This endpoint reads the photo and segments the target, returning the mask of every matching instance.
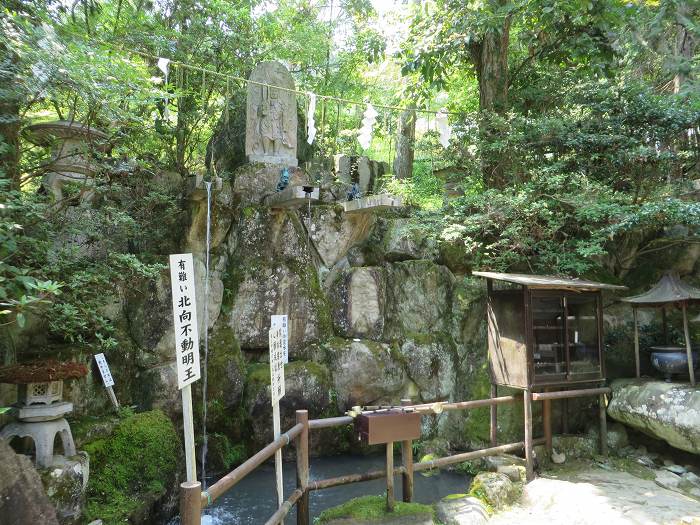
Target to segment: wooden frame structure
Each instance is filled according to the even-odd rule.
[[[641,307],[656,308],[661,308],[664,337],[665,343],[667,338],[666,307],[676,305],[682,309],[684,337],[688,364],[690,382],[692,386],[696,386],[693,355],[689,332],[687,306],[691,303],[700,302],[700,289],[691,286],[683,282],[675,272],[669,272],[664,275],[659,282],[648,291],[643,294],[622,299],[622,301],[630,303],[633,309],[634,329],[634,338],[636,377],[640,378],[639,326],[637,309]]]
[[[402,479],[402,501],[409,502],[413,500],[414,473],[424,470],[430,470],[485,457],[530,450],[534,444],[546,444],[547,438],[533,439],[531,430],[526,432],[524,441],[500,445],[494,444],[489,448],[461,453],[417,463],[413,462],[412,441],[403,441],[401,445],[401,466],[393,467],[393,443],[386,444],[387,466],[386,470],[378,470],[312,481],[309,477],[309,432],[323,429],[354,424],[354,417],[344,416],[309,420],[307,410],[297,410],[295,425],[242,464],[210,486],[207,491],[201,491],[201,482],[183,482],[180,486],[180,511],[181,525],[201,525],[201,512],[275,454],[277,450],[294,443],[296,451],[297,487],[271,517],[267,520],[265,525],[276,525],[282,522],[293,507],[297,508],[297,525],[310,525],[309,492],[365,481],[387,478],[387,506],[393,501],[394,476],[400,475]],[[466,410],[488,407],[494,408],[498,405],[524,401],[526,409],[534,402],[546,403],[554,399],[570,398],[591,395],[604,395],[610,393],[610,387],[584,390],[572,390],[539,394],[502,396],[485,399],[446,403],[410,405],[410,400],[402,400],[402,406],[414,410],[422,415],[429,415],[445,411]],[[601,451],[607,455],[606,438],[604,432],[601,437]],[[492,440],[497,438],[497,428],[493,424],[491,430]],[[603,409],[600,416],[604,427],[605,413]]]
[[[623,290],[627,287],[584,280],[548,276],[474,271],[473,275],[486,278],[488,294],[487,307],[489,364],[492,384],[491,396],[497,398],[499,385],[523,390],[526,464],[528,480],[534,476],[532,401],[543,401],[543,422],[546,448],[551,454],[552,442],[551,400],[598,395],[602,451],[606,453],[605,376],[605,364],[603,352],[602,290]],[[491,408],[491,445],[496,446],[497,409],[494,404]],[[586,341],[579,340],[582,333]]]

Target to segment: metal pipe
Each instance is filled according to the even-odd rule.
[[[532,401],[540,401],[558,399],[563,399],[588,396],[596,396],[602,394],[607,394],[611,392],[611,388],[607,387],[601,387],[599,388],[583,389],[552,392],[532,393]]]
[[[209,505],[234,486],[252,471],[268,459],[273,456],[276,451],[287,445],[298,436],[299,436],[305,427],[301,424],[297,424],[284,433],[276,440],[269,444],[234,470],[224,476],[211,486],[206,492],[202,492],[201,499],[203,508]]]

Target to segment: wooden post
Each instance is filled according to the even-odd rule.
[[[546,449],[548,454],[551,455],[553,451],[552,438],[551,408],[551,400],[545,399],[543,402],[543,422],[545,443]]]
[[[533,436],[531,391],[526,389],[523,396],[524,402],[524,432],[525,438],[524,443],[526,462],[526,478],[528,482],[534,478],[533,455]]]
[[[181,389],[183,416],[183,426],[186,464],[186,480],[189,482],[197,482],[195,450],[194,431],[192,405],[191,383]]]
[[[308,489],[309,473],[309,435],[308,414],[308,410],[296,410],[296,420],[297,424],[303,424],[304,428],[296,440],[297,483],[297,488],[301,490],[303,494],[297,502],[297,525],[309,525],[310,520],[309,507],[309,493]]]
[[[386,483],[387,487],[386,494],[386,507],[389,512],[393,512],[395,499],[394,496],[394,472],[393,449],[393,442],[388,442],[386,445]]]
[[[634,335],[635,362],[636,366],[636,377],[639,378],[641,377],[640,372],[640,366],[639,343],[638,315],[637,306],[633,306]]]
[[[201,525],[201,483],[197,481],[188,481],[180,483],[180,521],[181,525]]]
[[[490,407],[490,443],[491,447],[497,446],[497,405],[493,403]],[[490,396],[492,399],[498,396],[497,384],[493,383],[492,382]]]
[[[608,456],[607,431],[606,403],[605,394],[600,394],[599,397],[600,440],[601,454],[606,457]]]
[[[405,471],[402,474],[402,500],[405,502],[411,502],[413,495],[413,485],[414,481],[413,476],[413,457],[412,440],[407,440],[402,442],[402,463]],[[404,406],[411,405],[411,399],[402,399],[400,403]]]
[[[687,313],[687,306],[686,302],[683,302],[682,305],[684,332],[686,346],[689,374],[691,386],[696,386],[694,371],[694,363],[689,331]]]

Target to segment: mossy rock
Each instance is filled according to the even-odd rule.
[[[355,524],[359,525],[368,524],[394,524],[398,525],[423,524],[432,524],[434,512],[431,506],[417,503],[406,503],[397,501],[393,512],[388,512],[386,508],[386,500],[384,496],[365,496],[352,499],[338,506],[325,510],[318,518],[316,524]]]
[[[177,483],[179,467],[182,463],[180,439],[171,421],[162,411],[156,410],[129,416],[122,420],[109,436],[86,444],[85,448],[91,459],[91,470],[88,485],[88,499],[84,515],[87,522],[100,518],[105,525],[120,524],[128,520],[132,523],[144,523],[166,513],[170,506],[165,502]]]

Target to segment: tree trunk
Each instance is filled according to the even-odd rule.
[[[674,77],[674,93],[679,93],[682,87],[688,79],[688,73],[690,70],[695,48],[695,43],[693,35],[682,21],[690,19],[694,16],[689,6],[685,3],[681,3],[678,7],[678,17],[680,20],[676,34],[675,57],[678,64],[678,69]]]
[[[470,50],[471,58],[475,67],[479,88],[481,117],[480,122],[480,134],[483,142],[490,143],[498,138],[499,131],[491,117],[503,114],[508,110],[508,54],[510,19],[506,17],[500,30],[491,29],[486,32],[482,40],[471,45]],[[482,148],[482,175],[485,186],[491,188],[502,188],[507,184],[506,175],[507,157],[501,152],[491,152],[486,148]],[[505,0],[498,0],[499,5],[505,4]]]
[[[411,104],[408,109],[402,112],[400,116],[397,138],[396,155],[394,161],[393,171],[395,176],[400,179],[406,179],[411,177],[413,168],[416,118],[415,104]]]
[[[21,125],[19,112],[20,106],[20,94],[17,89],[18,84],[15,73],[18,60],[16,55],[0,45],[0,55],[5,57],[0,63],[0,91],[5,94],[0,100],[0,178],[12,180],[12,188],[19,189],[20,177],[18,166],[20,151],[20,144],[19,137]]]

